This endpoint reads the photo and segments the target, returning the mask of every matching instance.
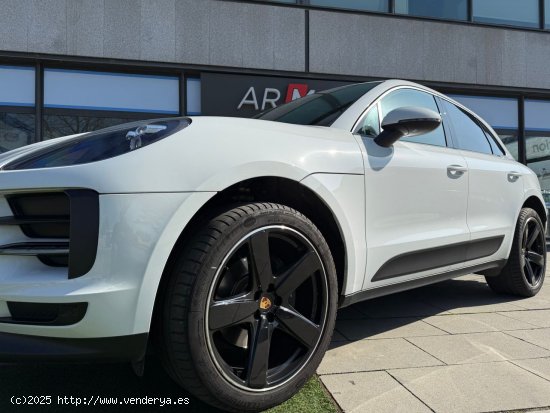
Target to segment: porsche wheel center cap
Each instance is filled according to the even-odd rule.
[[[273,305],[272,299],[267,296],[263,296],[260,298],[259,305],[260,310],[265,311],[269,311]]]

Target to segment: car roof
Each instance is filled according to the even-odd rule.
[[[480,122],[483,126],[489,130],[494,137],[498,138],[498,134],[494,130],[486,121],[477,114],[459,102],[442,93],[423,85],[409,81],[397,79],[390,79],[384,81],[366,93],[346,110],[330,127],[353,131],[357,121],[362,117],[363,113],[367,111],[374,103],[386,93],[394,89],[402,87],[408,87],[429,93],[453,104],[472,116]],[[501,147],[510,158],[511,156],[505,145],[498,139]]]
[[[408,87],[424,91],[440,98],[448,101],[459,107],[476,118],[485,126],[494,133],[491,126],[477,114],[459,102],[442,93],[423,85],[410,81],[395,79],[390,79],[384,81],[366,93],[346,110],[333,124],[331,127],[347,129],[356,122],[369,107],[388,91],[401,87]],[[363,82],[366,83],[373,83],[371,82]]]

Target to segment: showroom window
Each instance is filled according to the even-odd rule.
[[[186,88],[187,86],[186,97],[187,101],[186,104],[187,108],[186,113],[190,116],[195,116],[200,115],[202,111],[201,106],[201,79],[199,78],[190,77],[186,79]]]
[[[539,28],[540,23],[539,12],[539,0],[473,0],[473,20],[476,22],[494,24],[515,26],[535,28]]]
[[[33,67],[7,66],[0,66],[0,153],[32,143],[35,139],[35,72]]]
[[[389,12],[389,0],[309,0],[309,4],[313,6],[330,7],[345,9],[361,10],[368,11]]]
[[[525,114],[526,140],[525,147],[527,162],[528,166],[536,173],[539,179],[546,202],[550,202],[550,101],[538,100],[528,100],[525,101]]]
[[[457,101],[478,115],[491,125],[509,151],[517,161],[519,160],[518,137],[518,99],[509,98],[477,96],[455,95],[448,96]]]
[[[258,2],[281,3],[288,5],[323,7],[335,9],[344,9],[371,12],[388,13],[411,16],[456,21],[474,22],[476,23],[537,29],[550,29],[550,0],[254,0]]]
[[[395,13],[424,17],[429,17],[453,20],[468,20],[468,0],[395,0],[395,4],[394,9]]]
[[[401,89],[392,92],[382,99],[380,105],[381,111],[380,116],[382,121],[387,114],[393,110],[402,107],[417,107],[426,108],[439,113],[440,112],[433,96],[427,93],[411,89]],[[426,144],[438,146],[446,146],[446,140],[444,130],[441,124],[437,129],[426,134],[412,137],[404,137],[399,140],[403,141]]]
[[[90,131],[138,119],[179,115],[179,78],[175,76],[165,76],[55,69],[44,69],[44,103],[43,138],[48,139],[66,135]]]

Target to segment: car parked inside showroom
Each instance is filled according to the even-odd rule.
[[[350,85],[307,96],[270,110],[253,119],[210,117],[183,117],[134,122],[93,132],[37,143],[0,155],[0,353],[1,360],[128,360],[139,370],[148,349],[158,355],[171,377],[186,390],[215,407],[234,412],[261,411],[293,396],[316,370],[330,342],[338,309],[353,303],[471,273],[483,274],[494,292],[528,297],[537,294],[543,284],[546,264],[545,240],[546,210],[537,178],[529,168],[515,161],[489,125],[461,104],[427,87],[405,81],[391,80]]]

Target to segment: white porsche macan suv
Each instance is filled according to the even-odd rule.
[[[545,227],[547,216],[537,177],[529,168],[515,161],[489,125],[462,105],[431,89],[409,82],[394,80],[357,84],[317,93],[267,111],[254,119],[201,117],[158,119],[127,124],[95,132],[42,142],[0,155],[0,360],[128,360],[139,370],[148,348],[160,357],[172,379],[198,398],[230,412],[262,411],[291,397],[313,375],[329,344],[338,308],[360,301],[471,273],[483,274],[494,292],[528,297],[536,294],[543,284],[546,261]]]

